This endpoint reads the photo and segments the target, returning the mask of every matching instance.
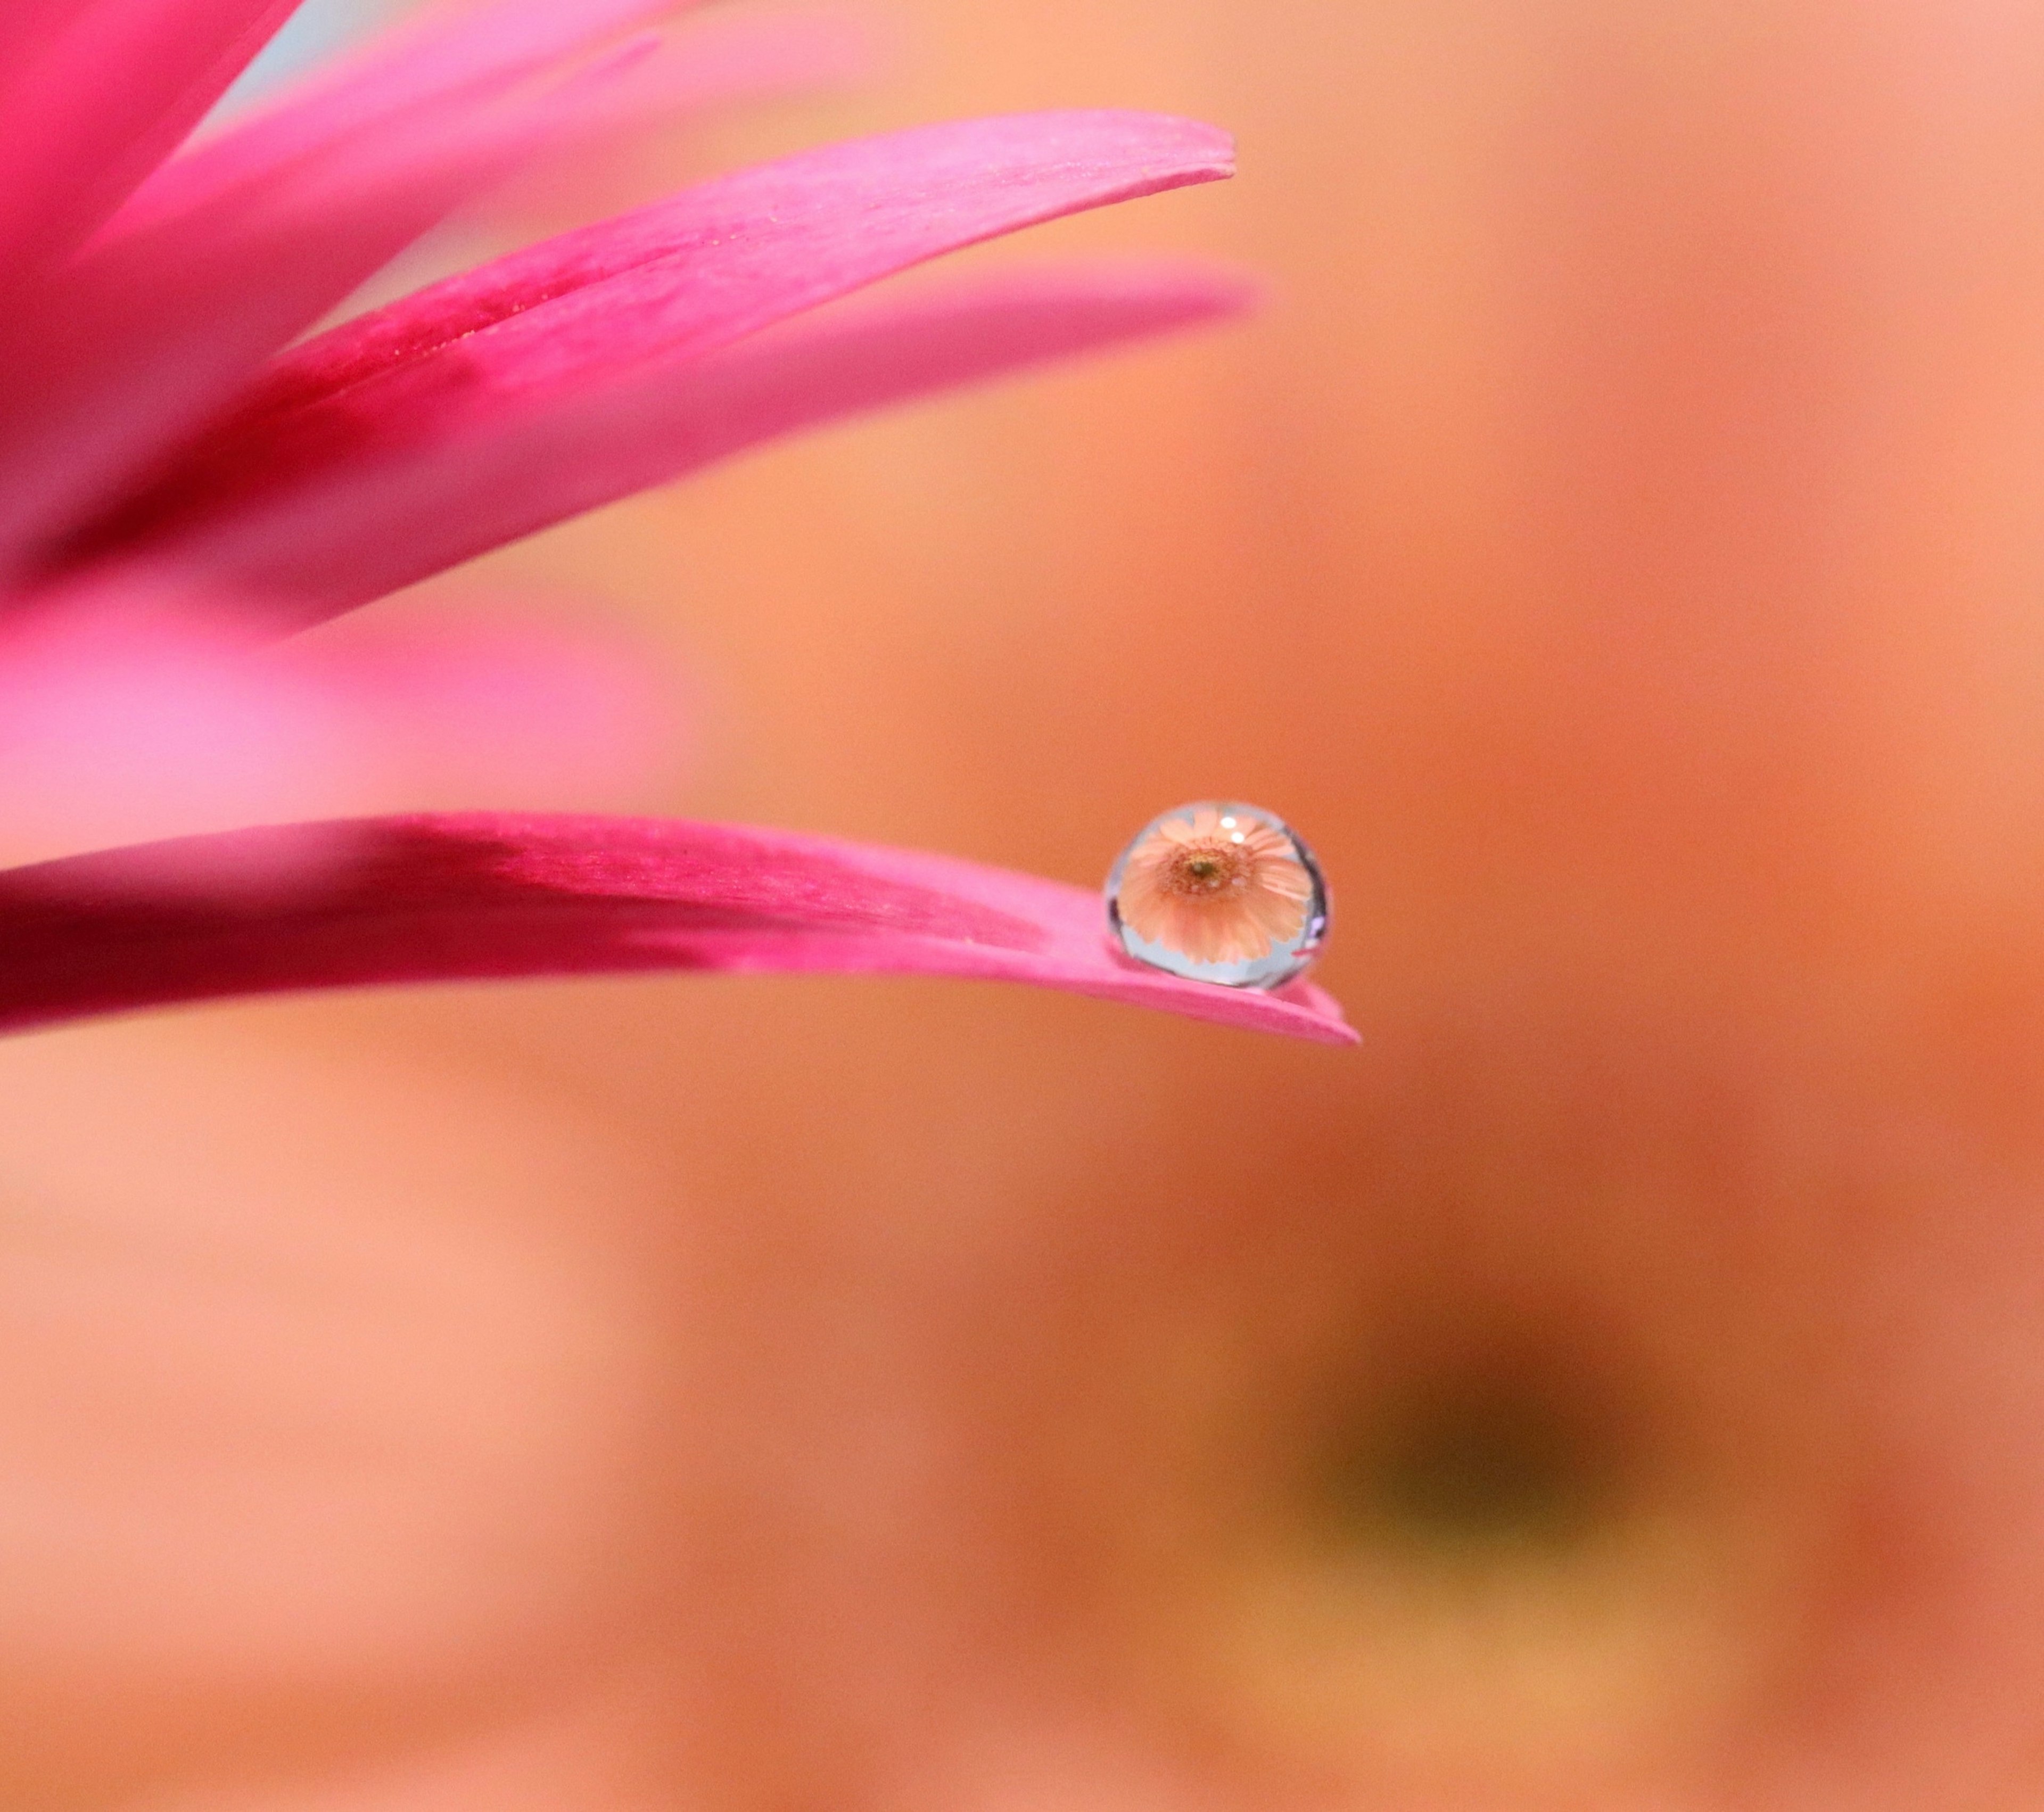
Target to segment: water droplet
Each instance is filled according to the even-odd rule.
[[[1316,860],[1299,835],[1274,814],[1240,803],[1205,801],[1178,807],[1147,823],[1117,858],[1106,885],[1106,905],[1111,933],[1121,949],[1138,962],[1184,977],[1237,987],[1274,989],[1304,970],[1326,941],[1329,909],[1327,894]]]

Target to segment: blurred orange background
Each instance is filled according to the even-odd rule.
[[[1995,0],[1090,1],[896,0],[900,71],[854,99],[778,108],[653,155],[646,181],[885,124],[1058,104],[1147,106],[1216,121],[1240,134],[1239,179],[1050,229],[977,257],[1165,247],[1267,272],[1270,308],[1246,328],[828,432],[553,533],[487,569],[629,618],[687,676],[696,766],[657,808],[924,845],[1091,883],[1142,822],[1179,799],[1235,794],[1283,812],[1318,847],[1337,898],[1326,981],[1366,1037],[1351,1056],[1020,992],[928,983],[643,980],[269,1003],[17,1041],[0,1052],[1,1363],[0,1795],[22,1806],[608,1808],[2011,1808],[2044,1802],[2042,905],[2044,902],[2044,15]]]

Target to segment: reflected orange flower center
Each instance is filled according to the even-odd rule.
[[[1116,901],[1122,921],[1139,937],[1203,963],[1253,962],[1297,938],[1304,929],[1312,891],[1312,879],[1284,833],[1251,817],[1208,808],[1185,818],[1167,819],[1148,832],[1127,859]]]

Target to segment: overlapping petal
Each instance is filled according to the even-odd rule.
[[[647,209],[559,237],[427,290],[309,342],[281,359],[227,420],[178,456],[160,482],[75,544],[70,558],[171,543],[180,566],[294,598],[299,620],[331,613],[505,538],[489,518],[509,516],[517,533],[575,509],[521,493],[574,485],[548,455],[610,409],[632,408],[630,386],[686,390],[686,366],[778,321],[945,251],[1078,210],[1228,175],[1231,143],[1211,129],[1166,117],[1103,111],[1010,117],[914,129],[809,152],[702,185]],[[491,473],[486,486],[463,484],[472,462]]]
[[[696,470],[717,459],[809,426],[1051,361],[1228,317],[1250,306],[1256,292],[1243,279],[1209,266],[1132,262],[1030,267],[888,305],[797,322],[707,356],[640,370],[632,363],[491,426],[392,459],[348,459],[250,508],[222,505],[234,493],[225,476],[198,496],[196,518],[117,524],[110,552],[155,553],[233,581],[264,601],[280,629],[344,610],[586,510]],[[217,468],[262,480],[269,470],[259,423],[248,444],[221,443]]]
[[[1355,1042],[1331,999],[1304,984],[1270,995],[1189,982],[1128,963],[1108,948],[1097,894],[975,863],[784,832],[677,821],[515,815],[448,815],[263,828],[79,857],[0,873],[0,1029],[19,1029],[175,1002],[364,984],[657,970],[920,974],[1024,982],[1332,1044]],[[264,896],[241,883],[209,889],[210,873],[292,872],[291,846],[310,840],[320,847],[318,873]]]
[[[569,6],[551,0],[501,0],[382,39],[355,63],[211,135],[156,169],[108,225],[115,234],[190,216],[227,196],[317,159],[351,155],[381,136],[430,121],[444,125],[539,91],[614,48],[650,41],[664,15],[693,8],[698,0],[614,0]],[[660,32],[660,54],[638,65],[629,83],[608,90],[604,104],[613,130],[626,132],[732,99],[832,83],[866,70],[869,36],[851,15],[837,10],[778,9],[768,13],[715,14]]]
[[[436,117],[459,117],[477,104],[500,98],[689,3],[686,0],[499,0],[388,36],[338,71],[298,90],[162,166],[138,189],[113,224],[117,228],[136,227],[189,213],[225,194],[313,159],[349,152],[385,132]]]
[[[0,94],[10,132],[46,128],[0,202],[0,259],[13,252],[10,363],[0,374],[0,547],[25,624],[0,651],[0,686],[19,769],[45,761],[52,800],[129,756],[187,793],[275,779],[334,727],[381,737],[430,662],[288,679],[250,667],[247,632],[287,632],[555,521],[807,424],[1234,312],[1247,299],[1239,278],[1181,266],[1082,267],[1014,275],[848,314],[808,313],[932,257],[1062,214],[1229,175],[1227,137],[1182,119],[1096,110],[963,121],[832,146],[707,182],[647,209],[550,240],[277,353],[423,229],[531,155],[683,106],[842,67],[847,41],[834,21],[746,26],[667,55],[640,30],[672,0],[508,0],[425,28],[165,165],[163,158],[290,7],[275,0],[34,0],[32,74]],[[220,996],[382,982],[649,969],[920,973],[1021,981],[1337,1044],[1354,1039],[1331,1000],[1309,986],[1266,995],[1215,989],[1132,966],[1109,945],[1091,893],[973,865],[766,831],[639,820],[473,815],[317,821],[133,845],[0,872],[0,1030]],[[440,679],[487,681],[486,720],[534,671],[466,648]],[[90,119],[89,51],[105,59],[108,106]]]
[[[63,12],[46,5],[34,7],[0,77],[0,116],[7,132],[5,170],[0,170],[0,290],[34,263],[56,257],[86,236],[176,147],[294,10],[298,0],[87,0]]]
[[[459,97],[394,109],[373,132],[258,159],[252,151],[221,172],[202,154],[201,177],[129,209],[81,256],[25,287],[10,304],[10,338],[17,355],[0,369],[0,546],[19,559],[79,512],[94,505],[230,397],[279,347],[304,331],[448,212],[540,154],[613,129],[620,81],[657,48],[649,40],[551,86],[477,83]],[[641,81],[624,98],[642,111],[659,99],[686,102],[686,62],[650,91]]]

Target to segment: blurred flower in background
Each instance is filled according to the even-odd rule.
[[[23,1347],[12,1367],[6,1746],[21,1802],[240,1807],[2009,1807],[2040,1798],[2039,1070],[2038,582],[2044,36],[2023,10],[1950,0],[1144,4],[928,4],[901,10],[917,73],[829,115],[833,128],[1055,101],[1158,106],[1240,128],[1248,179],[1158,214],[1144,231],[1274,271],[1282,301],[1254,333],[793,446],[493,561],[490,581],[604,582],[644,633],[682,639],[704,702],[686,808],[930,844],[1085,880],[1166,800],[1242,794],[1281,807],[1327,859],[1343,916],[1328,968],[1369,1040],[1351,1060],[1032,994],[727,981],[322,1001],[44,1036],[0,1053]],[[787,124],[722,129],[691,154],[716,162],[774,148]]]

